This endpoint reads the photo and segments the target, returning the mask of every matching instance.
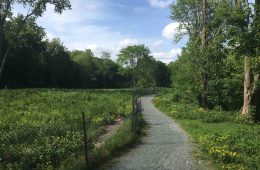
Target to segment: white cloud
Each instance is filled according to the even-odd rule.
[[[168,7],[171,3],[171,0],[148,0],[151,6],[153,7],[160,8],[164,8]]]
[[[156,41],[153,45],[155,47],[160,47],[164,42],[161,40]]]
[[[131,45],[134,45],[139,44],[139,40],[134,38],[123,38],[120,40],[116,42],[118,43],[116,43],[110,48],[108,49],[110,50],[105,50],[111,52],[112,56],[112,58],[116,58],[117,55],[121,49]]]
[[[71,0],[72,10],[65,11],[60,15],[53,12],[53,6],[48,5],[46,11],[42,17],[37,19],[38,24],[44,27],[48,38],[51,39],[55,37],[59,37],[66,47],[70,50],[84,50],[88,48],[92,50],[96,57],[101,55],[101,51],[109,51],[112,55],[112,59],[116,58],[116,55],[120,49],[130,45],[137,44],[138,40],[133,38],[129,38],[117,31],[113,30],[109,27],[105,25],[95,24],[96,22],[98,23],[106,18],[106,20],[120,21],[120,16],[116,15],[109,11],[111,6],[119,8],[124,8],[125,6],[118,4],[112,3],[105,0],[100,1],[92,0]]]
[[[119,41],[118,45],[123,48],[124,47],[126,47],[130,45],[134,45],[138,43],[138,40],[137,39],[133,39],[128,38],[124,39],[120,41]]]
[[[167,49],[172,48],[167,45],[167,40],[159,40],[160,36],[154,39],[150,38],[146,39],[138,37],[140,39],[123,34],[124,29],[122,33],[112,29],[113,27],[102,23],[102,21],[112,20],[115,22],[120,23],[122,17],[112,12],[109,7],[126,8],[125,6],[111,3],[113,1],[102,0],[98,1],[94,0],[70,0],[72,4],[72,10],[64,11],[62,15],[57,14],[53,12],[53,6],[48,5],[46,11],[43,16],[37,19],[38,24],[45,28],[45,31],[49,39],[59,37],[66,47],[70,50],[84,50],[88,48],[92,50],[96,57],[101,55],[101,51],[107,51],[111,53],[112,59],[116,59],[116,56],[121,49],[130,45],[141,44],[145,44],[150,47],[151,51],[155,52],[154,55],[157,59],[167,63],[174,60],[180,52],[173,50],[167,52]],[[165,8],[170,4],[170,0],[149,0],[152,7]],[[149,8],[139,7],[133,9],[141,13]],[[129,25],[130,28],[137,29],[137,25]],[[19,11],[26,12],[23,8],[17,8],[19,13]]]
[[[43,16],[37,19],[38,23],[45,26],[50,27],[55,31],[56,31],[60,32],[68,29],[68,25],[70,27],[75,27],[84,24],[84,22],[89,21],[103,19],[103,12],[104,8],[105,8],[103,4],[97,1],[74,0],[73,0],[71,0],[72,8],[72,10],[68,10],[64,11],[61,15],[54,12],[54,6],[52,5],[48,5],[46,11]]]
[[[180,54],[181,56],[182,50],[183,49],[179,48],[174,49],[176,48],[172,49],[171,51],[167,52],[155,52],[151,54],[156,58],[156,59],[166,63],[168,64],[169,63],[172,61],[178,60],[177,59]]]
[[[54,37],[56,36],[51,33],[47,32],[46,35],[49,40],[56,38],[58,37]]]
[[[97,50],[98,49],[98,45],[96,44],[91,44],[87,46],[87,49],[91,49],[93,52]]]
[[[172,39],[173,37],[179,33],[184,33],[185,31],[184,29],[180,30],[178,30],[178,27],[181,25],[177,22],[173,22],[175,23],[171,23],[167,25],[166,25],[162,32],[162,36],[168,39]]]
[[[121,49],[126,47],[130,45],[134,45],[139,43],[139,41],[138,39],[130,38],[119,38],[122,36],[120,36],[113,39],[110,40],[112,41],[103,41],[103,37],[101,40],[96,39],[96,40],[80,42],[71,42],[70,49],[78,49],[80,50],[91,49],[95,56],[100,57],[102,53],[102,51],[105,51],[110,53],[112,57],[112,59],[116,59],[118,53]],[[106,39],[108,39],[110,36],[113,37],[112,35],[103,35],[107,37]],[[94,42],[96,43],[93,43]]]

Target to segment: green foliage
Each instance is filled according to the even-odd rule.
[[[135,74],[136,79],[136,83],[139,87],[143,88],[159,86],[169,86],[169,74],[164,63],[157,62],[150,54],[150,50],[143,45],[129,46],[129,48],[122,49],[119,59],[122,65],[117,63],[111,59],[111,55],[107,52],[102,52],[101,58],[96,57],[90,49],[70,51],[66,48],[62,42],[57,38],[50,40],[46,39],[46,34],[43,28],[37,25],[36,21],[36,17],[25,18],[22,14],[17,17],[11,17],[5,24],[5,48],[9,48],[8,59],[3,70],[0,74],[0,87],[15,88],[63,88],[126,88],[131,87],[132,75]],[[130,55],[132,57],[136,70],[134,71],[130,68],[121,66],[126,64]]]
[[[260,165],[260,129],[259,125],[252,126],[252,119],[243,119],[234,112],[223,111],[220,106],[212,110],[207,110],[200,108],[193,104],[180,103],[172,101],[172,95],[168,93],[155,98],[154,102],[157,107],[178,121],[186,131],[190,133],[193,138],[198,144],[199,147],[202,152],[201,156],[205,155],[205,159],[210,159],[215,163],[216,169],[259,169]]]
[[[43,15],[43,14],[46,10],[47,5],[51,4],[54,5],[54,12],[62,14],[61,13],[64,11],[62,10],[71,9],[71,5],[69,0],[59,0],[55,1],[47,0],[33,0],[35,1],[29,0],[11,0],[13,1],[7,0],[2,0],[0,3],[0,15],[4,17],[6,14],[8,18],[12,16],[12,13],[13,5],[18,4],[28,7],[30,10],[27,15],[32,16],[38,17]],[[3,19],[7,19],[5,18],[0,18]]]
[[[125,48],[121,49],[118,55],[118,60],[117,58],[118,63],[122,64],[122,65],[133,69],[134,68],[136,67],[138,60],[143,59],[141,58],[146,58],[150,57],[150,50],[146,47],[143,45],[132,45],[134,46],[129,46]]]
[[[165,64],[161,62],[157,61],[151,56],[149,48],[148,48],[143,45],[132,45],[134,46],[129,46],[125,48],[121,49],[120,53],[119,51],[117,62],[128,72],[132,79],[132,85],[133,87],[142,88],[149,88],[157,86],[164,86],[164,87],[169,85],[169,77],[170,75],[168,70]]]
[[[9,54],[9,58],[7,61],[6,66],[4,70],[3,81],[8,77],[10,83],[15,84],[19,83],[22,87],[26,83],[31,86],[36,86],[37,83],[34,83],[41,79],[41,75],[40,73],[41,69],[40,64],[40,57],[43,47],[44,49],[45,43],[41,40],[44,38],[45,34],[44,30],[35,23],[35,19],[29,19],[26,23],[18,37],[16,34],[16,30],[19,25],[21,18],[16,18],[16,19],[9,21],[7,24],[10,31],[7,33],[6,38],[11,40],[14,35],[17,40],[18,38],[19,44],[15,42],[10,42],[11,50]]]
[[[30,88],[28,87],[47,88],[49,87],[56,88],[124,88],[131,87],[131,83],[133,72],[128,68],[123,67],[108,57],[109,53],[104,53],[105,57],[101,58],[95,57],[92,51],[89,49],[82,51],[76,50],[70,52],[58,38],[50,40],[45,40],[45,33],[43,29],[36,24],[36,20],[33,18],[27,20],[18,37],[16,34],[16,28],[19,27],[19,23],[23,19],[18,17],[7,22],[9,27],[6,38],[11,40],[14,36],[16,38],[15,42],[8,44],[11,49],[3,74],[3,77],[1,83],[1,87],[16,88]],[[166,69],[166,64],[155,61],[151,56],[147,56],[149,49],[144,46],[145,50],[144,54],[141,54],[142,49],[133,49],[133,53],[142,55],[136,66],[136,71],[135,71],[138,87],[168,86],[169,74]],[[20,42],[18,46],[16,41]],[[166,80],[160,80],[164,78]]]
[[[222,169],[258,169],[260,166],[259,161],[260,163],[260,156],[259,152],[260,148],[259,137],[260,132],[259,127],[250,128],[249,127],[245,128],[237,128],[231,131],[230,130],[222,133],[216,132],[210,133],[200,137],[199,141],[202,151],[209,153],[213,160],[222,164]]]
[[[156,83],[157,87],[170,87],[171,83],[170,77],[171,79],[171,74],[169,69],[166,64],[160,61],[156,61],[156,67],[155,71]]]
[[[174,99],[177,101],[181,100],[190,102],[192,101],[196,101],[197,97],[198,89],[198,85],[196,84],[197,72],[192,71],[195,69],[192,61],[193,61],[192,55],[191,57],[185,49],[184,49],[182,57],[181,55],[178,60],[169,64],[168,67],[171,73],[172,88],[174,89],[173,94],[174,92]]]
[[[24,33],[25,28],[28,22],[28,20],[30,20],[34,19],[43,15],[47,8],[47,5],[53,5],[54,7],[54,12],[62,14],[63,10],[70,9],[71,9],[71,5],[69,0],[33,0],[35,1],[29,0],[2,0],[0,3],[0,59],[0,80],[1,80],[6,61],[8,57],[9,53],[12,49],[12,48],[18,44],[21,32],[22,33]],[[23,13],[19,13],[16,18],[13,15],[13,7],[16,5],[22,5],[28,9],[26,13],[22,14]],[[10,35],[10,20],[13,21],[17,21],[12,25],[11,30],[12,30]],[[30,30],[31,31],[34,29]]]
[[[137,87],[142,88],[151,88],[156,86],[155,70],[156,65],[156,61],[153,58],[145,57],[141,59],[139,59],[139,60],[135,71],[137,79]]]
[[[121,49],[118,55],[117,62],[122,66],[126,68],[131,72],[132,82],[132,87],[135,88],[136,86],[141,87],[146,87],[154,84],[153,81],[154,81],[153,72],[153,67],[151,67],[152,63],[152,58],[150,55],[150,50],[146,47],[143,45],[132,45],[134,46],[129,46],[125,48]],[[144,66],[147,70],[143,69]],[[148,80],[152,80],[152,82],[150,81]]]
[[[175,101],[182,101],[198,103],[201,107],[211,109],[217,106],[221,106],[225,110],[234,110],[242,108],[243,96],[244,65],[249,72],[251,77],[247,82],[248,88],[252,96],[251,106],[256,106],[256,114],[255,118],[259,118],[259,93],[259,84],[259,28],[259,0],[254,3],[248,3],[248,1],[212,1],[178,0],[170,6],[171,12],[171,19],[175,22],[179,23],[179,33],[176,40],[188,33],[189,41],[178,60],[173,63],[169,64],[169,68],[172,74],[172,85],[174,89],[175,97]],[[247,61],[245,66],[245,56]]]
[[[96,167],[100,166],[100,162],[103,162],[110,159],[114,156],[118,155],[125,147],[130,145],[133,141],[133,138],[131,138],[131,122],[128,118],[118,130],[117,133],[107,140],[103,146],[94,151],[93,155],[92,156],[92,167]]]
[[[235,114],[225,111],[218,107],[212,110],[202,109],[204,108],[198,108],[195,104],[179,103],[174,100],[176,99],[171,97],[173,96],[168,94],[155,99],[157,100],[153,101],[155,102],[156,106],[160,106],[160,108],[164,108],[167,110],[165,110],[170,116],[179,119],[197,120],[201,120],[202,122],[211,123],[218,123],[226,121],[232,120]]]
[[[119,117],[126,116],[131,112],[131,96],[129,91],[104,91],[70,90],[56,90],[39,89],[35,90],[0,90],[0,114],[1,118],[0,123],[0,154],[1,164],[0,168],[5,169],[48,169],[57,168],[64,164],[71,164],[81,156],[84,147],[82,129],[82,123],[81,112],[85,112],[90,122],[88,130],[90,140],[93,141],[102,133],[104,125],[110,123]]]

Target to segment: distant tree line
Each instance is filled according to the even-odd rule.
[[[137,53],[142,55],[136,57],[136,67],[133,73],[132,68],[119,61],[112,61],[109,52],[103,52],[100,58],[94,56],[93,52],[89,49],[82,51],[77,50],[73,51],[68,50],[59,39],[54,39],[50,40],[46,39],[46,35],[44,29],[36,24],[36,19],[33,17],[28,18],[18,34],[16,34],[17,28],[22,18],[17,17],[15,19],[7,21],[6,24],[7,29],[5,39],[8,43],[6,47],[10,49],[8,55],[2,74],[1,87],[16,88],[128,88],[133,87],[132,79],[134,74],[136,81],[136,87],[152,87],[159,86],[164,87],[170,85],[170,77],[168,69],[164,63],[157,61],[152,57],[148,48],[143,45],[138,45],[126,47],[125,49],[131,48],[130,55]],[[126,50],[122,49],[119,56],[127,58],[129,54],[124,52]],[[16,42],[12,42],[14,35]],[[141,53],[145,53],[144,57]]]

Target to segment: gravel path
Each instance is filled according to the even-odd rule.
[[[189,141],[186,133],[169,117],[164,114],[154,107],[151,101],[153,97],[151,96],[141,97],[143,110],[144,119],[150,126],[148,134],[143,138],[142,143],[132,150],[121,157],[119,157],[115,164],[110,167],[111,170],[176,170],[185,170],[204,169],[208,169],[203,167],[202,167],[201,163],[192,157],[193,146]]]

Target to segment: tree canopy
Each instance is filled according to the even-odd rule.
[[[205,0],[201,1],[193,0],[178,0],[170,6],[172,14],[170,18],[174,21],[179,23],[179,29],[186,29],[185,33],[189,35],[189,41],[187,47],[184,49],[182,54],[176,62],[169,65],[172,75],[173,86],[176,90],[176,96],[182,96],[186,98],[193,96],[193,100],[197,101],[201,107],[212,108],[217,106],[221,106],[225,109],[239,109],[242,107],[242,114],[249,115],[254,112],[259,116],[259,69],[260,61],[259,49],[260,45],[259,40],[259,0],[256,0],[254,4],[251,4],[247,1],[215,1]],[[183,30],[179,36],[184,36]]]
[[[17,38],[27,23],[27,20],[34,18],[41,17],[46,10],[48,4],[54,5],[54,12],[62,14],[63,10],[70,9],[71,9],[71,5],[69,0],[33,0],[35,1],[29,0],[1,0],[0,5],[0,81],[2,80],[1,79],[5,64],[10,50],[10,45],[8,44],[18,42]],[[28,9],[27,13],[23,14],[19,13],[18,16],[13,16],[13,12],[12,11],[13,7],[16,3],[22,5]],[[10,26],[8,23],[10,23],[9,20],[16,20],[15,25]],[[6,34],[11,30],[9,29],[15,29],[15,31],[11,31],[14,34],[11,36]]]

